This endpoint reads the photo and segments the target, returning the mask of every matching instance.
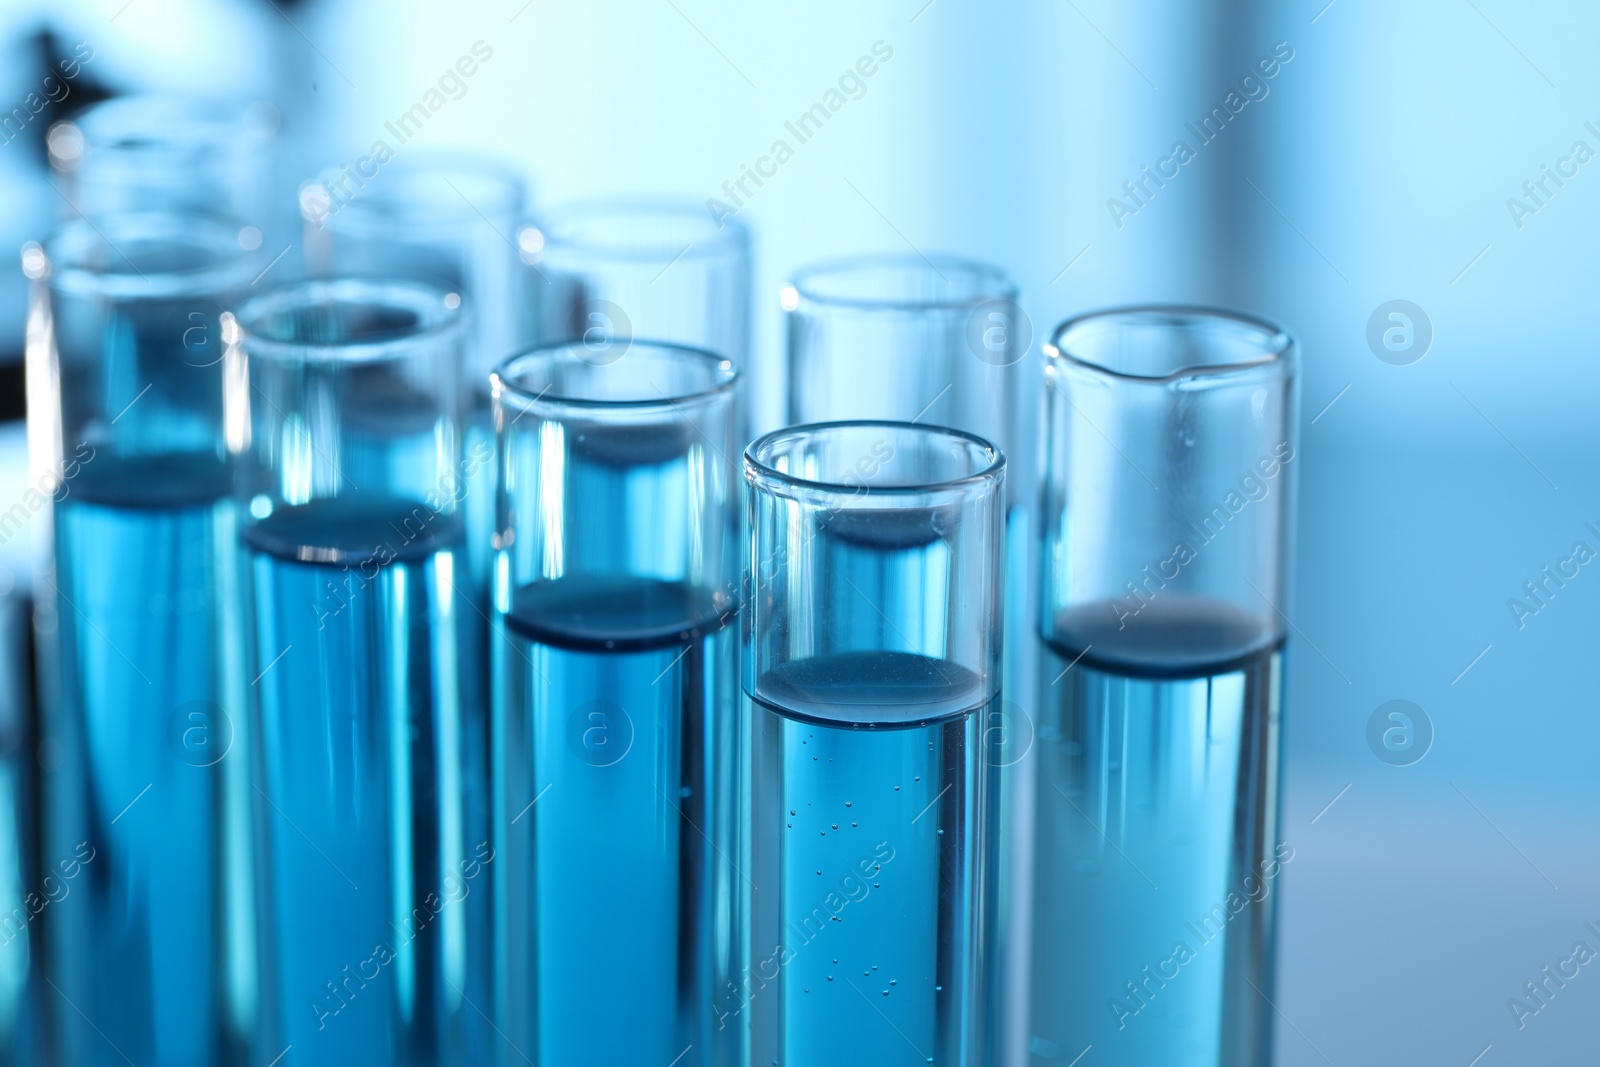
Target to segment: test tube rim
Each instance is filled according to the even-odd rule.
[[[796,424],[766,433],[752,441],[744,450],[744,472],[747,483],[775,492],[781,487],[805,493],[834,494],[843,493],[870,498],[921,496],[950,492],[966,492],[975,486],[988,485],[997,491],[1005,479],[1007,460],[1000,447],[980,435],[956,428],[897,420],[855,419]],[[759,453],[781,438],[807,433],[866,428],[881,428],[954,438],[976,445],[992,457],[986,466],[960,477],[905,485],[864,485],[804,478],[779,470],[761,458]]]
[[[386,166],[370,179],[379,191],[367,196],[357,195],[337,210],[316,216],[306,209],[305,190],[323,184],[328,176],[340,176],[341,166],[329,165],[301,183],[297,197],[304,219],[357,237],[386,232],[401,224],[409,231],[441,231],[495,215],[520,217],[530,196],[530,181],[514,161],[492,153],[463,150],[430,150],[410,154]],[[437,211],[433,202],[423,204],[413,198],[397,195],[396,180],[414,181],[437,175],[453,188],[448,175],[469,176],[497,186],[497,196],[489,203],[468,198],[458,189],[454,191],[459,210]],[[386,176],[391,180],[383,184],[376,180]],[[441,201],[451,203],[448,193]],[[510,242],[514,235],[502,234]]]
[[[1020,293],[1015,281],[1003,267],[979,259],[944,253],[933,254],[885,252],[835,258],[810,264],[794,272],[785,286],[796,294],[794,313],[803,304],[868,312],[922,312],[942,310],[965,311],[995,301],[1017,302]],[[980,283],[971,296],[960,298],[867,298],[829,293],[819,290],[816,285],[820,279],[849,271],[910,269],[925,274],[930,271],[941,276],[940,266],[965,273]]]
[[[262,148],[274,138],[282,118],[269,101],[244,95],[219,95],[154,92],[111,97],[73,117],[53,123],[52,127],[72,125],[83,138],[82,153],[72,161],[54,161],[59,169],[74,169],[92,160],[96,152],[116,152],[112,157],[136,160],[127,166],[147,175],[153,165],[165,164],[174,169],[189,166],[195,156],[221,146],[249,151]],[[117,138],[126,136],[129,130],[139,131],[144,142],[123,144]],[[169,136],[174,128],[183,130],[183,137]]]
[[[749,258],[750,230],[736,218],[713,219],[706,217],[705,206],[694,201],[622,196],[589,198],[556,205],[527,219],[522,230],[532,227],[543,236],[543,244],[535,254],[523,250],[524,257],[534,263],[543,262],[554,251],[609,259],[646,262],[666,257],[705,259],[729,256]],[[572,232],[572,226],[594,218],[635,215],[693,222],[698,233],[710,228],[710,240],[688,240],[686,247],[673,241],[630,244],[578,239]]]
[[[220,294],[245,286],[254,271],[258,257],[239,242],[247,225],[239,220],[199,212],[158,210],[114,212],[92,220],[82,216],[60,223],[39,246],[45,261],[41,269],[28,271],[32,280],[47,280],[54,290],[75,295],[92,295],[114,300],[168,299],[187,294]],[[106,231],[122,239],[123,245],[135,241],[163,239],[200,249],[206,245],[199,237],[210,239],[215,258],[197,267],[142,272]],[[108,270],[75,265],[76,258],[90,247],[102,247],[108,251]]]
[[[1047,366],[1058,362],[1087,371],[1096,376],[1128,383],[1159,385],[1200,378],[1208,380],[1247,378],[1265,371],[1294,374],[1297,346],[1292,334],[1273,320],[1246,312],[1206,305],[1172,304],[1135,304],[1093,310],[1070,317],[1057,326],[1042,347]],[[1205,323],[1250,329],[1264,337],[1257,356],[1223,363],[1184,366],[1161,375],[1136,374],[1110,367],[1075,352],[1062,340],[1072,331],[1092,323],[1129,321],[1141,317],[1164,318],[1176,323]]]
[[[642,349],[672,353],[706,365],[712,376],[712,384],[705,388],[673,395],[636,399],[606,399],[559,394],[547,389],[536,392],[517,383],[511,376],[513,365],[528,360],[574,352],[579,343],[571,340],[542,344],[508,356],[496,365],[490,376],[492,394],[497,398],[509,397],[523,410],[546,409],[554,413],[567,409],[630,411],[634,412],[665,411],[691,404],[701,403],[734,392],[741,379],[741,371],[731,360],[705,349],[669,341],[635,338],[630,340],[628,350]]]
[[[459,304],[453,308],[445,302],[449,293],[438,287],[406,279],[348,278],[303,280],[287,284],[254,297],[225,314],[224,341],[238,343],[249,358],[265,358],[287,363],[363,363],[403,357],[420,345],[459,342],[466,320]],[[262,316],[301,303],[347,302],[396,308],[418,314],[419,326],[380,339],[326,342],[282,341],[255,332],[250,324],[260,322]],[[368,298],[354,301],[344,294],[362,294]],[[329,294],[322,300],[306,299],[310,294]]]

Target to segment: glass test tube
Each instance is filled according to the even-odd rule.
[[[280,230],[283,218],[273,215],[272,148],[279,125],[278,112],[270,103],[240,99],[151,94],[112,98],[52,126],[47,141],[52,166],[63,178],[68,212],[96,218],[112,213],[154,210],[195,212],[237,219],[258,229],[248,240],[262,241],[261,229]]]
[[[319,277],[401,277],[431,285],[462,298],[465,335],[458,370],[465,410],[464,443],[466,464],[457,497],[465,520],[464,568],[457,590],[465,598],[458,614],[457,656],[460,664],[465,804],[473,841],[486,840],[489,832],[489,590],[495,494],[495,438],[490,418],[489,376],[497,362],[535,342],[537,330],[534,306],[524,295],[527,271],[513,241],[529,195],[526,182],[513,166],[494,158],[458,152],[445,156],[419,152],[387,163],[340,167],[302,185],[300,196],[309,269]],[[490,940],[493,909],[489,882],[466,901],[469,958],[465,997],[487,1008],[492,997]],[[493,1038],[483,1018],[468,1019],[470,1059],[478,1060]]]
[[[314,276],[337,277],[362,276],[412,279],[464,297],[466,332],[461,369],[469,388],[464,397],[469,410],[488,411],[488,376],[499,361],[537,341],[537,322],[524,291],[526,270],[515,242],[529,194],[526,181],[513,165],[493,157],[453,152],[447,156],[420,152],[385,163],[370,162],[364,171],[351,164],[326,171],[301,186],[299,197],[304,226],[307,268]]]
[[[466,903],[487,883],[495,852],[465,820],[454,585],[462,567],[460,361],[462,330],[459,301],[415,283],[347,280],[299,283],[253,299],[225,321],[228,445],[237,456],[234,483],[241,510],[248,599],[249,673],[260,746],[260,812],[267,879],[262,966],[271,1003],[263,1053],[269,1059],[291,1045],[295,1062],[315,1066],[376,1062],[419,1066],[463,1062],[463,1032],[478,1016],[467,995]]]
[[[245,1037],[254,1004],[250,924],[248,764],[233,610],[235,525],[223,428],[221,310],[256,272],[239,224],[159,212],[69,222],[41,247],[25,247],[22,264],[35,285],[29,327],[30,449],[35,476],[42,536],[36,623],[40,636],[44,743],[65,761],[49,778],[45,864],[75,861],[69,893],[40,914],[51,933],[51,969],[61,994],[47,999],[61,1063],[227,1063]]]
[[[793,427],[759,438],[745,452],[749,540],[745,686],[751,743],[743,968],[715,1006],[721,1026],[748,1026],[751,1048],[742,1063],[811,1067],[841,1063],[981,1064],[985,967],[994,872],[995,754],[984,717],[1000,698],[1004,459],[993,444],[959,431],[901,423],[846,422]]]
[[[1032,483],[1026,480],[1035,448],[1023,444],[1015,418],[1017,394],[1031,338],[1017,303],[1017,288],[1002,269],[950,256],[870,255],[814,265],[799,271],[780,293],[786,321],[788,422],[792,424],[841,419],[893,419],[963,429],[997,443],[1008,458],[1010,493],[1015,500]]]
[[[595,361],[582,344],[545,347],[506,361],[494,376],[502,465],[494,618],[496,848],[499,854],[501,1029],[511,1050],[506,1063],[708,1063],[715,1043],[709,1010],[718,965],[731,960],[735,787],[737,516],[733,467],[737,372],[729,361],[700,350],[637,340],[616,360]]]
[[[717,224],[699,203],[598,201],[554,209],[521,229],[518,239],[524,260],[538,272],[531,284],[541,303],[544,341],[581,341],[593,360],[603,360],[614,347],[633,338],[648,338],[705,349],[733,362],[747,378],[742,392],[751,402],[763,396],[760,369],[749,361],[750,238],[748,230],[734,219]],[[743,410],[740,417],[748,423],[753,413]]]
[[[1278,838],[1279,724],[1287,536],[1295,477],[1296,346],[1279,327],[1244,316],[1204,309],[1140,308],[1102,312],[1067,321],[1046,348],[1046,455],[1041,504],[1042,568],[1030,1024],[1033,1064],[1069,1060],[1090,1043],[1102,1064],[1263,1065],[1270,1051],[1271,958],[1276,879],[1293,850]]]
[[[1014,703],[1032,678],[1029,632],[1035,583],[1030,576],[1029,514],[1037,444],[1031,432],[1035,403],[1019,406],[1025,383],[1034,381],[1030,324],[1019,306],[1017,288],[1003,269],[983,263],[944,255],[867,255],[814,265],[798,272],[780,294],[786,322],[789,421],[795,423],[854,418],[887,418],[960,428],[998,444],[1006,456],[1008,505],[1004,691],[1013,695],[990,710],[988,728],[1004,741],[1001,827],[1002,888],[994,905],[1006,918],[995,923],[1003,940],[990,955],[989,966],[1012,973],[1019,965],[1012,910],[1025,907],[1025,850],[1013,852],[1026,826],[1028,753],[1033,731],[1027,711]],[[1021,1014],[1010,997],[993,1002],[994,1010],[1015,1018],[991,1031],[996,1042],[1021,1032]],[[1004,1054],[998,1045],[985,1055],[997,1061]]]

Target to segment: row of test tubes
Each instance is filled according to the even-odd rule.
[[[1275,886],[1292,852],[1277,834],[1286,550],[1295,476],[1296,351],[1273,323],[1215,309],[1146,306],[1080,315],[1034,346],[1006,272],[961,258],[914,254],[838,260],[795,273],[781,291],[783,359],[754,355],[749,231],[694,204],[614,202],[535,212],[517,168],[468,156],[395,158],[370,175],[333,170],[275,196],[272,125],[256,105],[130,100],[102,106],[49,138],[73,218],[21,256],[33,289],[27,336],[31,475],[44,488],[36,538],[41,832],[14,860],[19,900],[0,946],[0,1063],[798,1066],[829,1064],[1263,1064],[1269,1059]]]

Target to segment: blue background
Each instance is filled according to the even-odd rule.
[[[1281,320],[1301,339],[1304,367],[1297,553],[1292,594],[1284,834],[1297,853],[1283,875],[1278,1047],[1282,1064],[1545,1064],[1600,1061],[1600,965],[1588,966],[1519,1030],[1506,1000],[1600,926],[1600,733],[1595,706],[1600,563],[1586,567],[1520,629],[1506,603],[1581,540],[1600,551],[1595,409],[1596,248],[1600,232],[1600,158],[1518,224],[1506,202],[1583,140],[1598,153],[1600,7],[1589,3],[1470,0],[1224,2],[895,0],[876,4],[647,0],[261,4],[102,0],[65,3],[0,2],[0,101],[8,108],[31,89],[20,38],[48,20],[65,39],[94,45],[93,75],[116,88],[230,89],[275,97],[303,145],[279,162],[288,174],[354,159],[480,38],[495,54],[412,143],[479,146],[518,158],[537,174],[540,201],[658,191],[704,201],[756,160],[878,40],[895,55],[739,212],[756,232],[757,358],[770,366],[779,348],[778,285],[800,263],[860,251],[944,250],[992,260],[1014,272],[1037,338],[1069,313],[1108,304],[1178,300],[1234,305]],[[1294,51],[1258,99],[1120,227],[1106,205],[1145,164],[1154,165],[1280,41]],[[0,248],[40,235],[61,210],[36,161],[13,144],[0,146]],[[1413,766],[1389,766],[1368,747],[1367,720],[1381,703],[1411,700],[1432,720],[1433,747]],[[1373,311],[1396,298],[1422,307],[1434,333],[1424,359],[1405,367],[1380,361],[1366,340]],[[13,269],[0,289],[0,333],[20,339],[23,291]],[[20,433],[8,432],[4,500],[21,495]],[[0,592],[26,569],[15,541],[3,547]]]

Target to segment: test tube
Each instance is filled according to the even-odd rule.
[[[530,284],[540,299],[544,341],[581,341],[594,361],[624,349],[631,338],[647,338],[705,349],[733,362],[747,379],[742,391],[748,400],[759,401],[767,384],[749,358],[750,237],[747,229],[734,219],[716,220],[698,203],[602,200],[555,208],[522,228],[518,240],[524,260],[538,273]],[[742,409],[740,418],[748,423],[753,415]]]
[[[534,303],[525,297],[526,271],[514,242],[529,193],[526,181],[514,166],[497,158],[457,152],[447,156],[420,152],[380,164],[373,159],[333,169],[302,185],[300,195],[308,269],[318,277],[401,277],[433,286],[461,298],[465,332],[458,368],[465,411],[464,446],[469,465],[457,490],[465,521],[457,644],[462,710],[463,800],[474,840],[488,839],[490,803],[488,653],[490,605],[489,590],[495,494],[495,438],[490,418],[489,375],[497,362],[535,342],[537,331]],[[492,997],[489,943],[493,912],[491,886],[487,882],[465,902],[469,950],[468,979],[462,991],[473,1002],[488,1005]],[[469,1059],[476,1061],[493,1036],[484,1024],[471,1032]]]
[[[737,370],[718,354],[663,343],[634,341],[620,360],[597,362],[581,343],[542,347],[504,362],[493,379],[502,468],[495,582],[494,735],[501,1014],[507,1062],[709,1064],[720,1042],[708,1010],[716,980],[732,959],[737,691],[737,516],[734,475]]]
[[[1017,400],[1032,332],[1017,303],[1017,288],[1002,269],[984,263],[945,255],[889,254],[857,257],[812,265],[796,273],[780,294],[786,325],[788,424],[845,419],[884,418],[964,429],[997,443],[1008,458],[1010,492],[1014,498],[1028,486],[1034,448],[1017,425]]]
[[[1030,1022],[1033,1063],[1070,1059],[1091,1043],[1102,1064],[1265,1065],[1270,1053],[1273,929],[1280,869],[1294,854],[1279,830],[1279,730],[1287,540],[1295,474],[1296,348],[1280,327],[1247,316],[1209,309],[1148,307],[1092,313],[1063,323],[1045,348],[1046,446],[1040,509],[1042,553]]]
[[[1026,754],[1034,731],[1027,710],[1014,702],[1031,684],[1030,607],[1034,599],[1028,519],[1037,444],[1032,431],[1037,402],[1018,403],[1036,371],[1031,355],[1031,325],[1019,305],[1016,285],[1002,268],[954,256],[912,254],[863,255],[814,265],[798,272],[779,294],[786,321],[789,421],[794,423],[851,418],[886,418],[965,429],[999,445],[1007,458],[1006,651],[1002,689],[1012,697],[988,711],[989,729],[1007,742],[1000,767],[1002,897],[1016,896],[1025,908],[1025,850],[1016,850],[1029,800]],[[1010,941],[1021,925],[997,922],[1002,938],[987,962],[996,969],[1016,970],[1018,953]],[[1016,1013],[1010,998],[995,1002],[995,1010]],[[1021,1031],[1020,1018],[994,1036]],[[993,1060],[1002,1056],[998,1047],[987,1054]]]
[[[237,98],[142,94],[109,99],[51,127],[46,141],[52,166],[61,177],[65,214],[95,217],[113,213],[156,210],[192,212],[236,219],[257,229],[246,239],[258,242],[285,220],[273,216],[272,150],[281,117],[270,103]]]
[[[749,541],[744,687],[751,744],[743,911],[746,923],[743,968],[714,1005],[720,1026],[747,1027],[751,1048],[741,1063],[812,1067],[841,1063],[982,1064],[985,967],[994,872],[995,764],[985,717],[1000,699],[1004,457],[991,443],[962,431],[892,422],[840,422],[793,427],[757,439],[745,452]]]
[[[227,1063],[238,1052],[252,1013],[248,765],[232,599],[237,577],[224,422],[220,326],[223,307],[250,282],[257,266],[241,245],[241,225],[181,214],[139,213],[68,222],[46,242],[24,248],[23,268],[34,284],[28,336],[32,486],[24,501],[39,552],[36,619],[41,659],[41,751],[48,801],[43,863],[61,887],[21,935],[37,952],[39,929],[48,928],[53,991],[46,1001],[59,1062]]]
[[[247,593],[248,672],[260,744],[258,793],[267,880],[262,959],[270,1002],[264,1037],[266,1060],[292,1045],[294,1061],[314,1066],[379,1061],[408,1067],[463,1062],[463,1032],[478,1015],[465,990],[468,958],[465,903],[487,883],[495,852],[487,839],[474,840],[465,816],[456,623],[463,523],[457,490],[471,458],[462,458],[459,367],[462,325],[458,299],[415,283],[346,280],[300,283],[254,298],[224,320],[227,430],[242,521]]]
[[[536,322],[524,290],[526,272],[515,241],[529,194],[526,181],[514,165],[495,157],[455,152],[448,155],[420,153],[381,163],[374,160],[333,168],[302,184],[299,195],[308,269],[313,275],[331,277],[361,276],[406,278],[463,296],[467,323],[461,368],[468,410],[488,415],[488,378],[496,363],[535,342]]]

